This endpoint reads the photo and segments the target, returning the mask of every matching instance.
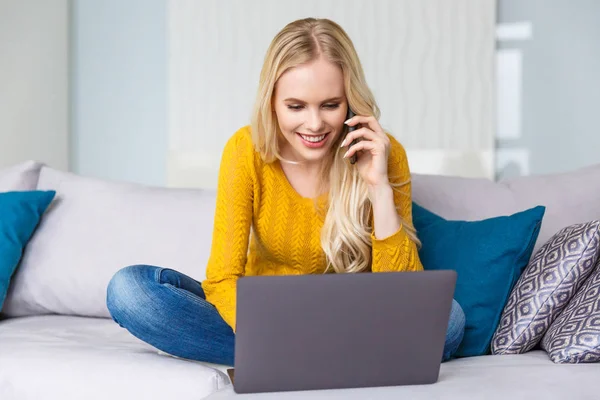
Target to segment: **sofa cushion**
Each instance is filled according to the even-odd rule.
[[[541,347],[548,352],[550,359],[556,363],[593,363],[600,362],[600,263],[599,261],[591,275],[577,292],[565,309],[551,325],[541,343]]]
[[[0,309],[1,311],[12,276],[20,261],[23,251],[46,209],[55,195],[55,191],[37,191],[22,191],[0,192]]]
[[[447,219],[462,220],[479,220],[502,215],[509,215],[539,205],[545,205],[546,211],[540,232],[534,250],[534,254],[558,231],[568,226],[600,219],[600,164],[565,173],[522,177],[496,182],[485,179],[452,177],[413,174],[413,199],[422,206]]]
[[[36,189],[40,171],[43,164],[35,161],[27,161],[22,163],[14,165],[8,168],[0,169],[0,192],[13,191],[28,191]]]
[[[430,400],[434,399],[453,400],[535,400],[596,399],[598,395],[597,378],[600,373],[600,364],[591,364],[574,366],[554,365],[543,351],[534,351],[522,355],[484,356],[458,359],[440,364],[439,380],[435,384],[378,387],[370,388],[347,389],[237,395],[231,385],[209,396],[206,400],[240,399],[247,400],[384,400]]]
[[[413,222],[423,246],[418,251],[425,270],[453,269],[458,275],[454,297],[463,309],[466,319],[464,338],[456,354],[458,356],[471,356],[488,354],[491,340],[507,298],[529,260],[544,214],[544,207],[540,206],[508,216],[501,216],[480,221],[454,221],[446,220],[413,203]]]
[[[156,349],[136,338],[111,319],[67,316],[36,316],[24,318],[13,318],[0,321],[0,399],[41,399],[52,400],[75,399],[97,400],[116,399],[196,400],[201,399],[227,385],[229,381],[225,374],[213,365],[159,355]]]
[[[532,349],[538,344],[556,317],[562,312],[576,292],[589,276],[600,256],[600,220],[582,224],[577,224],[563,229],[556,234],[536,253],[516,284],[505,307],[498,327],[492,341],[492,354],[514,354],[523,353]]]
[[[38,188],[46,190],[55,189],[57,194],[26,249],[20,266],[14,276],[6,301],[4,312],[9,316],[20,316],[53,313],[84,316],[109,317],[106,301],[106,291],[109,280],[120,269],[131,264],[151,264],[175,269],[201,281],[205,278],[205,268],[210,251],[216,194],[212,191],[156,188],[133,184],[119,183],[84,177],[43,167],[41,171]]]

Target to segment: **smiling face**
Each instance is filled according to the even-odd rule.
[[[320,58],[312,62],[294,67],[282,74],[276,84],[274,96],[274,108],[280,128],[285,139],[280,152],[284,157],[297,161],[304,161],[310,164],[318,164],[327,156],[343,131],[347,113],[347,101],[345,95],[343,75],[341,67]]]

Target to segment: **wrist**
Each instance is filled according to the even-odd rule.
[[[374,205],[382,200],[387,200],[391,197],[393,200],[393,190],[388,181],[384,183],[375,185],[368,185],[368,196],[372,204]]]

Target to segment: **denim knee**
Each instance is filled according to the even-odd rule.
[[[138,304],[142,300],[137,289],[146,282],[151,283],[151,278],[152,270],[156,267],[145,265],[132,265],[121,269],[115,273],[109,282],[107,287],[106,298],[106,304],[110,314],[114,321],[121,324],[124,314],[130,314],[137,309],[143,309],[144,305]]]
[[[453,299],[452,304],[449,321],[449,327],[448,334],[454,337],[462,335],[464,331],[466,319],[463,309],[457,301]]]
[[[446,336],[446,340],[443,359],[446,360],[450,359],[458,349],[463,339],[464,335],[466,319],[464,312],[459,304],[456,300],[453,300],[449,320]]]

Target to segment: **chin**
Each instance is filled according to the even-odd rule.
[[[298,146],[294,146],[294,150],[297,155],[303,160],[312,161],[318,161],[323,160],[329,153],[330,155],[331,145],[320,149],[312,150],[307,150],[302,147],[298,148]]]

